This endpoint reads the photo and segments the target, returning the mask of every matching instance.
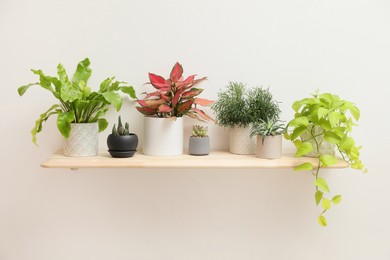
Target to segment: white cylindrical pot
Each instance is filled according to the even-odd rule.
[[[156,156],[172,156],[181,155],[183,152],[183,117],[169,118],[144,117],[144,125],[143,148],[143,152],[145,155]]]
[[[262,136],[258,134],[257,139],[257,145],[256,154],[258,158],[267,159],[276,159],[281,158],[282,152],[282,135],[270,136],[265,136],[264,141]]]
[[[99,129],[97,121],[96,123],[71,123],[71,130],[69,138],[65,139],[63,150],[65,156],[82,157],[89,156],[96,156],[98,153],[98,133]]]
[[[229,149],[230,153],[236,154],[240,154],[244,155],[249,154],[255,154],[256,152],[256,138],[255,136],[251,137],[250,134],[250,126],[246,127],[240,127],[234,126],[236,127],[230,128],[229,135]]]

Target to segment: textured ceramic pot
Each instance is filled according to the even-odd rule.
[[[210,152],[210,140],[208,136],[206,137],[197,137],[191,136],[189,140],[189,154],[192,155],[201,156],[208,155]]]
[[[65,139],[63,150],[65,156],[79,157],[94,156],[98,155],[98,123],[71,123],[71,129],[69,138]]]
[[[282,135],[270,136],[266,136],[263,141],[263,138],[260,134],[257,137],[257,145],[256,154],[258,158],[267,159],[276,159],[281,158],[282,152]]]
[[[156,156],[175,156],[183,154],[183,117],[170,118],[144,117],[144,125],[143,148],[143,152],[145,155]]]
[[[138,143],[138,138],[136,134],[131,133],[130,135],[120,136],[116,136],[112,134],[110,134],[107,138],[107,145],[109,149],[109,153],[114,157],[119,158],[123,158],[132,157],[135,153],[137,149]]]
[[[329,154],[334,156],[335,154],[335,148],[336,148],[335,144],[330,143],[324,140],[324,135],[320,135],[320,133],[324,131],[323,130],[320,126],[315,126],[313,132],[316,137],[315,136],[316,141],[320,144],[319,149],[321,154]],[[300,136],[302,141],[307,141],[311,143],[314,149],[316,146],[316,142],[312,139],[311,138],[309,134],[305,131]],[[315,151],[313,149],[313,151],[303,156],[310,157],[317,157],[317,155]],[[313,127],[313,126],[309,126],[308,129],[312,129]]]
[[[229,135],[229,152],[235,154],[243,154],[241,155],[250,154],[255,154],[256,152],[256,136],[250,137],[250,126],[247,127],[236,127],[230,128]]]

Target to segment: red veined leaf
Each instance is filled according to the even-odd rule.
[[[152,97],[160,97],[160,93],[161,95],[160,91],[156,91],[156,92],[149,93],[149,94],[145,92],[141,94],[146,94],[145,98],[143,99],[146,99]]]
[[[185,88],[185,87],[193,82],[196,75],[192,75],[188,77],[186,78],[188,79],[184,79],[186,80],[176,82],[176,86],[178,89]]]
[[[172,111],[172,108],[165,104],[163,104],[158,107],[158,111],[162,113],[168,113]]]
[[[151,84],[156,88],[158,89],[163,88],[169,88],[170,85],[168,84],[164,78],[158,75],[151,73],[149,73],[150,84]]]
[[[198,105],[205,106],[209,106],[214,103],[214,101],[206,99],[200,98],[195,98],[195,99],[194,103]]]
[[[207,77],[202,77],[204,78],[197,79],[192,81],[192,84],[189,85],[184,88],[188,89],[191,88],[197,84],[207,79]]]
[[[177,108],[177,111],[178,115],[183,115],[187,113],[191,108],[191,107],[194,102],[194,101],[195,100],[192,99],[188,100],[184,102],[179,104]]]
[[[192,88],[191,87],[190,91],[185,92],[182,94],[182,98],[185,99],[186,99],[192,98],[200,94],[203,90],[204,89]]]
[[[150,99],[148,100],[137,100],[137,101],[141,106],[146,107],[155,107],[165,103],[167,102],[163,99]]]
[[[215,120],[209,116],[203,111],[199,109],[195,108],[193,108],[192,111],[199,115],[199,116],[203,118],[207,121],[210,121],[215,122]]]
[[[148,116],[157,114],[158,110],[158,107],[136,107],[137,110],[141,113],[145,115],[149,115]]]
[[[175,107],[179,100],[181,96],[181,91],[177,91],[174,96],[172,100],[172,106]]]
[[[194,113],[190,112],[189,112],[185,115],[189,116],[189,117],[202,122],[208,123],[207,121],[201,118]]]
[[[177,62],[176,63],[172,69],[170,76],[170,78],[172,82],[176,82],[181,78],[183,73],[183,69],[182,65]]]

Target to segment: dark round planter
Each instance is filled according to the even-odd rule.
[[[110,154],[114,157],[120,158],[131,157],[134,155],[137,149],[138,143],[138,138],[136,134],[132,134],[124,136],[116,136],[112,134],[110,134],[107,139],[107,145],[109,149]]]

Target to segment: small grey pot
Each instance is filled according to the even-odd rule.
[[[276,159],[281,158],[282,150],[282,135],[270,136],[266,136],[263,141],[262,135],[258,135],[257,138],[257,149],[256,153],[258,158],[267,159]]]
[[[208,155],[210,152],[210,141],[208,136],[204,137],[197,137],[191,136],[189,140],[189,154],[192,155],[201,156]]]

